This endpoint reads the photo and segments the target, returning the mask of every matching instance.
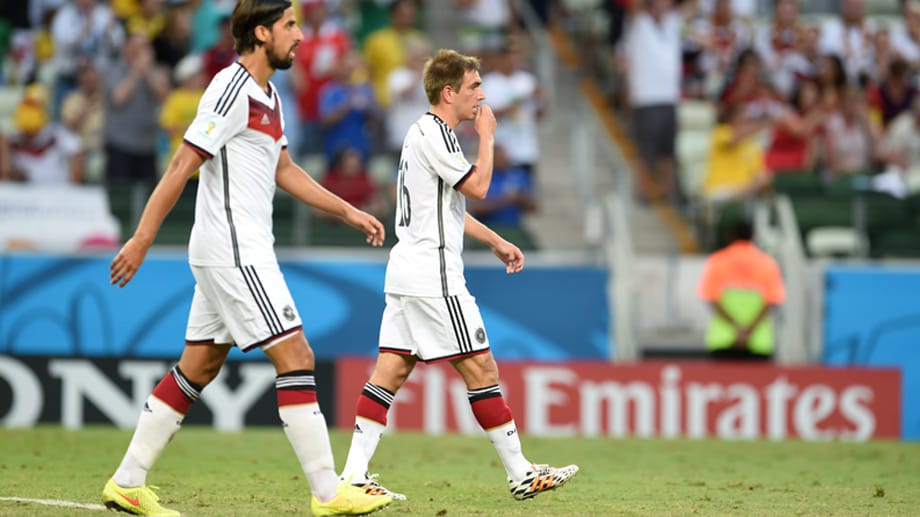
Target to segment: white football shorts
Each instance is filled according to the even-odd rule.
[[[459,358],[489,351],[489,344],[480,313],[474,297],[468,294],[444,297],[418,297],[387,294],[385,307],[382,318],[379,339],[380,352],[389,352],[406,355],[414,355],[424,362],[432,362]]]
[[[190,266],[196,282],[186,333],[186,342],[193,343],[235,344],[244,351],[259,347],[265,350],[287,336],[302,329],[302,322],[279,267],[247,266],[235,267],[212,267]]]

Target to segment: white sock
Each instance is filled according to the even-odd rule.
[[[350,479],[357,480],[363,479],[368,470],[369,463],[375,452],[386,426],[374,421],[363,418],[357,418],[354,431],[345,466],[341,478],[347,481]]]
[[[515,481],[519,481],[525,478],[527,473],[532,470],[532,466],[531,462],[527,460],[523,454],[518,431],[516,427],[515,422],[512,420],[506,424],[487,431],[490,440],[497,452],[505,468],[508,477]]]
[[[292,446],[310,485],[312,494],[323,502],[330,500],[336,496],[336,487],[340,481],[335,471],[334,460],[325,419],[317,403],[279,407],[279,414],[283,423],[285,433]]]
[[[178,412],[154,396],[149,396],[141,413],[133,436],[123,459],[113,477],[115,482],[120,486],[126,488],[146,485],[147,472],[153,465],[171,439],[180,428],[184,415]]]

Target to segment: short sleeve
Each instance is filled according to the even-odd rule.
[[[768,257],[764,265],[764,290],[763,295],[766,302],[772,305],[778,305],[782,304],[785,298],[785,289],[780,269],[777,263],[772,257]]]
[[[213,80],[201,98],[196,117],[185,133],[184,141],[209,158],[215,156],[228,141],[247,127],[248,120],[247,95],[242,91],[249,78],[248,73],[241,69],[229,82]],[[241,78],[240,74],[247,74]]]
[[[436,135],[427,135],[425,139],[426,153],[437,175],[454,188],[458,188],[474,171],[474,166],[468,162],[461,149],[454,133],[444,126],[436,123]]]
[[[721,294],[721,284],[718,278],[718,273],[717,258],[711,256],[704,264],[699,284],[697,290],[698,295],[702,300],[710,302],[715,302]]]

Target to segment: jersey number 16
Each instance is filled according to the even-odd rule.
[[[397,190],[398,192],[398,226],[405,227],[409,226],[411,218],[411,206],[410,197],[408,189],[405,185],[405,176],[408,167],[406,160],[401,160],[399,165]]]

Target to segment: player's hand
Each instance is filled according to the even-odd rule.
[[[506,273],[511,274],[519,272],[523,269],[525,260],[522,251],[516,246],[508,241],[502,240],[499,244],[492,248],[492,252],[506,265]]]
[[[133,237],[126,242],[110,264],[110,285],[118,284],[120,288],[125,286],[135,275],[142,263],[149,248],[149,244],[145,244]]]
[[[345,222],[351,226],[365,233],[367,243],[373,246],[378,247],[382,245],[385,239],[385,230],[383,225],[376,217],[358,209],[354,209],[349,211],[345,218]]]
[[[492,136],[495,132],[497,123],[492,109],[487,104],[480,104],[479,108],[477,109],[474,121],[474,128],[478,135],[483,136]]]

